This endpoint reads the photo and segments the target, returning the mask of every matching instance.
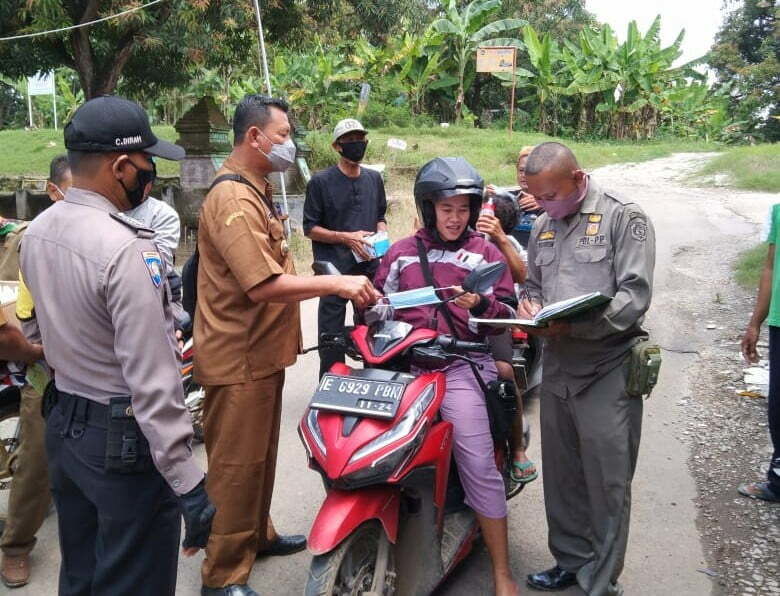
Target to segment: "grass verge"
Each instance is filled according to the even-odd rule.
[[[696,174],[697,178],[713,176],[719,174],[726,174],[728,178],[728,184],[740,189],[773,192],[780,192],[780,143],[731,148],[711,161]]]
[[[63,130],[39,129],[37,130],[6,130],[0,131],[0,176],[17,176],[21,175],[44,176],[48,175],[50,160],[56,156],[66,152],[63,139]],[[161,159],[157,163],[160,174],[167,175],[179,175],[179,163]],[[158,137],[172,142],[179,136],[172,126],[157,126],[152,128]]]
[[[718,149],[714,144],[680,139],[639,142],[616,142],[612,141],[580,142],[550,137],[536,133],[515,132],[511,135],[506,131],[451,126],[445,129],[439,128],[388,128],[370,132],[370,143],[366,159],[367,163],[385,163],[388,168],[408,179],[413,178],[416,169],[429,160],[438,156],[462,156],[469,160],[480,172],[488,183],[503,185],[515,185],[515,166],[517,154],[522,146],[538,144],[545,141],[558,140],[570,146],[586,170],[613,163],[638,162],[665,156],[677,152],[714,151]],[[313,151],[311,168],[316,171],[335,162],[329,135],[324,133],[311,133],[308,139]],[[400,138],[408,144],[407,150],[401,151],[387,148],[388,138]]]
[[[540,134],[517,132],[510,137],[507,131],[478,129],[452,126],[448,128],[397,128],[379,129],[370,133],[371,142],[366,159],[369,163],[385,163],[394,173],[409,181],[418,167],[435,156],[458,155],[468,158],[482,174],[486,181],[505,185],[514,184],[515,177],[514,166],[518,150],[524,145],[536,144],[552,138]],[[47,175],[50,159],[65,151],[62,130],[0,130],[0,176]],[[589,169],[612,163],[644,161],[682,151],[715,151],[716,145],[682,139],[673,139],[645,142],[578,142],[563,140],[575,151],[583,166]],[[311,169],[315,171],[332,164],[335,160],[328,133],[311,133],[308,139],[313,149]],[[175,141],[178,135],[172,126],[155,126],[154,131],[162,140]],[[159,159],[160,174],[173,175],[178,173],[178,164]],[[408,145],[406,152],[389,149],[386,144],[390,137],[403,139]]]
[[[734,266],[735,278],[738,284],[747,289],[757,289],[764,265],[767,253],[767,243],[761,243],[742,252]]]

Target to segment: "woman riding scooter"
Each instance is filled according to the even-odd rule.
[[[375,286],[385,294],[430,286],[437,288],[450,287],[457,293],[462,292],[460,285],[468,273],[481,263],[503,261],[500,251],[481,234],[473,231],[482,205],[483,179],[464,158],[436,158],[423,166],[417,176],[414,189],[415,201],[424,227],[411,236],[397,242],[383,258],[374,279]],[[492,562],[496,595],[503,596],[520,594],[510,571],[508,557],[507,514],[504,482],[496,464],[485,398],[470,364],[457,360],[446,368],[446,391],[440,415],[454,426],[454,456],[466,497],[465,501],[476,513]],[[405,321],[416,327],[427,327],[470,341],[480,340],[493,331],[476,327],[469,323],[469,317],[513,318],[515,298],[511,276],[506,270],[490,295],[463,294],[450,303],[395,310],[395,319]],[[486,383],[497,378],[495,363],[487,355],[474,357],[483,368],[479,373]]]

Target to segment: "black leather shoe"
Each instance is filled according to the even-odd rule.
[[[250,588],[245,584],[233,584],[224,587],[214,588],[202,586],[201,592],[201,596],[259,596],[258,593]]]
[[[538,573],[527,575],[527,584],[534,589],[544,591],[560,591],[577,584],[576,574],[574,572],[566,571],[557,566]]]
[[[279,535],[273,543],[266,549],[258,552],[258,557],[273,556],[285,556],[299,552],[306,548],[306,537],[302,535]]]

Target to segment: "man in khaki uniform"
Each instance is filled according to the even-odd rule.
[[[29,555],[36,542],[36,534],[44,521],[51,500],[48,480],[47,465],[44,441],[45,425],[41,413],[41,397],[28,384],[21,389],[20,415],[20,443],[16,455],[17,462],[9,494],[7,520],[0,541],[3,556],[0,565],[0,578],[6,587],[18,587],[27,584],[30,576]],[[24,222],[6,237],[4,251],[0,260],[0,280],[19,281],[19,246],[29,222]],[[52,160],[47,185],[47,193],[53,202],[60,201],[71,184],[71,174],[66,155],[59,155]],[[17,303],[16,313],[22,324],[24,333],[31,341],[39,341],[37,327],[26,322],[34,317],[30,305],[21,291]],[[33,329],[32,336],[28,329]]]
[[[202,595],[256,595],[246,583],[257,555],[286,555],[305,548],[305,536],[278,536],[269,515],[273,488],[285,368],[294,363],[301,347],[298,301],[333,293],[366,306],[379,296],[369,281],[363,276],[296,277],[284,229],[272,201],[272,191],[266,177],[273,171],[283,172],[294,162],[295,154],[285,102],[260,95],[249,95],[239,103],[234,118],[234,147],[204,201],[199,218],[197,298],[194,333],[196,349],[194,378],[205,387],[204,434],[209,470],[207,490],[217,509],[202,571]]]
[[[36,218],[26,231],[20,254],[21,272],[35,303],[35,313],[48,360],[57,375],[45,394],[46,443],[51,489],[57,509],[62,560],[59,588],[60,596],[88,594],[174,595],[182,514],[185,521],[184,554],[193,554],[206,543],[214,510],[206,497],[203,472],[193,457],[191,419],[185,407],[164,262],[152,241],[154,232],[120,213],[143,202],[152,171],[149,155],[181,160],[184,150],[156,138],[141,107],[120,97],[104,96],[88,101],[77,110],[63,132],[74,183],[61,200]]]
[[[617,580],[622,570],[629,529],[631,483],[636,463],[641,429],[642,399],[627,396],[626,386],[630,348],[648,336],[641,325],[651,299],[655,249],[654,228],[639,206],[605,192],[580,169],[570,149],[557,143],[544,143],[532,151],[525,168],[529,189],[546,213],[539,217],[530,237],[527,286],[531,299],[521,303],[519,316],[530,317],[543,305],[597,291],[614,299],[605,307],[598,308],[570,321],[559,321],[542,330],[527,328],[544,338],[541,425],[544,489],[549,531],[549,545],[557,564],[554,568],[527,577],[530,587],[543,590],[560,590],[576,583],[591,596],[621,594]]]

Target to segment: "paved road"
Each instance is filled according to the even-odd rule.
[[[674,437],[682,422],[675,404],[690,393],[687,369],[695,363],[692,355],[666,351],[659,387],[646,405],[642,445],[634,487],[634,502],[630,544],[622,581],[629,596],[673,595],[702,596],[712,593],[711,579],[696,570],[706,567],[696,522],[695,485],[687,467],[688,449]],[[707,157],[694,155],[680,155],[636,165],[609,166],[594,173],[601,183],[639,201],[655,222],[658,240],[658,256],[655,300],[648,322],[657,340],[666,348],[688,351],[704,340],[690,314],[677,311],[673,295],[677,290],[674,256],[678,246],[717,242],[735,242],[754,234],[767,209],[777,196],[683,187],[674,178]],[[304,356],[288,371],[275,495],[272,510],[277,528],[284,532],[306,532],[324,495],[318,476],[306,468],[305,454],[296,433],[296,424],[315,386],[318,366],[316,354]],[[518,579],[553,562],[546,548],[546,528],[541,481],[534,482],[510,505],[510,544],[512,565]],[[301,594],[306,578],[310,555],[302,553],[287,558],[258,561],[250,584],[262,594],[286,595]],[[34,582],[13,593],[22,596],[55,593],[58,558],[55,516],[51,515],[39,534],[39,545],[32,554]],[[484,548],[480,545],[440,592],[449,596],[485,594],[490,592],[489,562]],[[202,555],[180,561],[178,595],[199,594],[199,566]],[[310,301],[302,308],[305,345],[313,345],[316,326],[316,302]],[[540,463],[539,442],[534,436],[529,456]],[[538,404],[531,404],[532,425],[538,429]],[[574,587],[563,594],[581,594]],[[696,273],[706,281],[706,270]]]

